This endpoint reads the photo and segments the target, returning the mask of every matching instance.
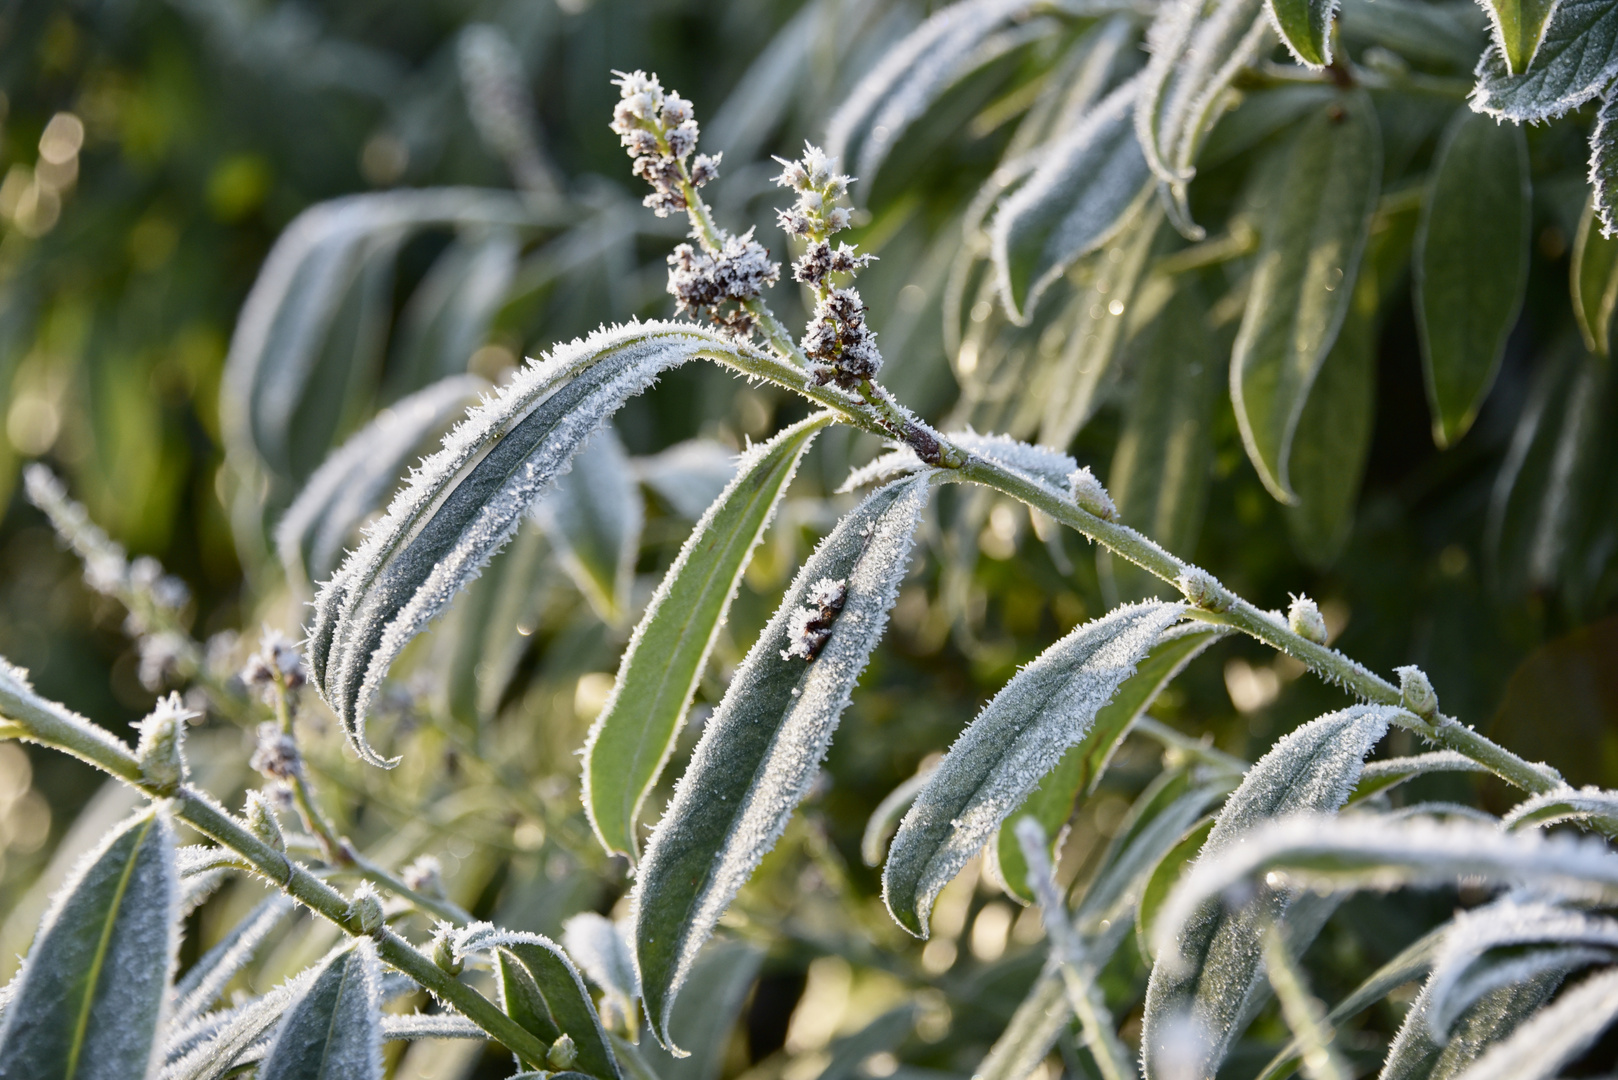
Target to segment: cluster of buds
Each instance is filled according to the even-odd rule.
[[[808,662],[816,658],[830,637],[831,629],[847,598],[847,582],[823,577],[810,587],[806,597],[807,605],[794,612],[788,628],[789,645],[780,653],[783,660],[797,656]]]
[[[668,290],[676,298],[678,313],[705,313],[717,325],[743,340],[751,337],[757,321],[744,305],[779,280],[780,265],[769,260],[767,250],[753,239],[753,229],[739,237],[722,234],[722,247],[715,253],[683,243],[676,246],[668,258],[669,267]]]
[[[277,631],[266,629],[261,637],[259,650],[249,656],[240,674],[243,684],[257,691],[266,702],[273,701],[280,687],[289,692],[300,688],[307,680],[301,655],[290,640]]]
[[[289,781],[298,777],[302,770],[301,758],[295,738],[289,733],[282,731],[279,725],[271,720],[260,724],[257,729],[257,745],[249,761],[250,767],[265,777],[277,781]]]
[[[800,346],[813,364],[812,371],[816,384],[834,383],[849,390],[875,375],[883,361],[866,319],[866,309],[856,288],[832,286],[830,279],[833,274],[852,275],[872,261],[872,256],[859,254],[848,243],[831,244],[832,235],[850,226],[850,211],[842,203],[851,179],[837,172],[837,162],[815,146],[806,143],[803,156],[794,162],[778,159],[784,168],[776,183],[796,191],[797,202],[777,213],[782,230],[807,242],[804,252],[794,264],[794,279],[815,289],[817,298],[813,315]]]
[[[660,217],[687,210],[686,183],[698,188],[717,177],[721,155],[697,155],[688,166],[686,160],[694,151],[700,134],[689,101],[672,92],[664,92],[657,78],[638,70],[631,73],[614,72],[621,94],[611,126],[634,161],[633,173],[650,184],[654,190],[643,202]]]

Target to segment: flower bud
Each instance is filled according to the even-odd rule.
[[[1118,519],[1118,513],[1115,505],[1109,494],[1088,467],[1083,467],[1069,476],[1070,496],[1081,509],[1105,520],[1113,521]]]
[[[1323,645],[1327,639],[1327,628],[1317,604],[1305,595],[1294,595],[1288,613],[1288,625],[1293,632],[1309,641]]]
[[[361,934],[374,934],[384,926],[384,912],[380,896],[369,883],[362,883],[356,888],[354,897],[349,906],[349,914],[357,923]]]
[[[571,1068],[577,1060],[577,1050],[574,1042],[569,1035],[563,1033],[551,1046],[546,1056],[546,1062],[553,1068],[559,1070],[566,1070]]]
[[[178,694],[172,693],[158,701],[152,713],[136,725],[140,733],[136,753],[140,765],[142,781],[162,794],[169,794],[184,781],[187,771],[183,747],[184,727],[187,720],[196,714],[185,708]]]
[[[256,790],[248,790],[243,813],[249,830],[259,839],[277,851],[285,851],[285,840],[278,820],[272,807],[262,793]]]
[[[1425,719],[1430,719],[1437,713],[1438,699],[1429,679],[1417,666],[1404,666],[1395,669],[1400,678],[1400,691],[1404,707]]]
[[[453,940],[454,928],[448,922],[440,921],[436,924],[432,944],[432,960],[439,968],[451,975],[458,975],[462,972],[464,965],[462,960],[456,952]]]
[[[402,870],[401,875],[406,885],[415,891],[438,897],[445,897],[445,891],[441,862],[432,854],[423,854]]]
[[[1206,571],[1196,567],[1191,567],[1177,578],[1176,585],[1191,604],[1201,609],[1214,612],[1223,612],[1230,607],[1232,599],[1229,593],[1215,577]]]

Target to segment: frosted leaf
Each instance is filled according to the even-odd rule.
[[[1384,735],[1396,709],[1359,705],[1317,718],[1283,737],[1252,768],[1221,810],[1199,856],[1161,910],[1153,927],[1155,962],[1148,987],[1143,1025],[1143,1053],[1148,1079],[1162,1074],[1152,1064],[1164,1047],[1162,1032],[1179,1017],[1188,1017],[1209,1037],[1203,1071],[1213,1072],[1247,1019],[1247,1006],[1261,979],[1262,935],[1266,926],[1283,918],[1292,897],[1284,890],[1264,884],[1254,886],[1250,902],[1229,913],[1216,902],[1191,904],[1185,900],[1186,882],[1252,848],[1251,831],[1274,817],[1338,809],[1346,801],[1361,773],[1364,758]]]
[[[1494,1044],[1506,1037],[1553,995],[1568,972],[1554,966],[1522,981],[1491,990],[1460,1015],[1443,1046],[1431,1041],[1424,1015],[1426,997],[1419,995],[1408,1010],[1390,1049],[1378,1080],[1448,1080],[1462,1071]]]
[[[382,1074],[381,1037],[381,973],[373,942],[363,937],[350,947],[333,955],[288,1007],[256,1074],[259,1080],[308,1080],[327,1076],[342,1077],[346,1080],[380,1080]]]
[[[365,713],[392,660],[512,536],[527,508],[566,468],[580,446],[627,398],[646,389],[660,373],[714,347],[732,353],[734,346],[692,326],[636,322],[594,333],[528,365],[445,437],[442,448],[423,462],[361,544],[316,595],[308,654],[316,685],[342,723],[356,752],[372,764],[386,764],[364,737]]]
[[[1592,976],[1561,994],[1556,1001],[1520,1026],[1510,1037],[1492,1047],[1456,1080],[1546,1080],[1557,1075],[1563,1066],[1580,1056],[1618,1018],[1618,969],[1608,969]]]
[[[440,431],[490,387],[483,379],[468,374],[444,378],[383,410],[330,455],[310,477],[274,530],[278,553],[289,574],[314,582],[326,578],[334,569],[345,545],[366,518],[380,507],[426,439]]]
[[[1539,828],[1566,821],[1588,822],[1595,819],[1618,820],[1618,793],[1592,786],[1577,789],[1564,787],[1534,796],[1518,804],[1503,819],[1503,826],[1508,829]]]
[[[0,1078],[11,1080],[46,1075],[65,1061],[76,1080],[121,1080],[148,1075],[155,1053],[178,943],[178,877],[174,863],[174,835],[166,811],[149,808],[124,821],[74,867],[52,901],[14,983],[0,1023]]]
[[[887,842],[919,792],[937,769],[938,760],[925,760],[915,774],[903,781],[881,800],[869,818],[862,835],[861,848],[862,859],[867,866],[875,867],[881,864]]]
[[[628,611],[634,567],[644,520],[644,501],[630,471],[629,457],[610,422],[590,437],[572,459],[571,467],[551,492],[534,505],[530,515],[546,533],[563,566],[599,616],[610,624],[622,623]]]
[[[220,995],[235,975],[250,963],[268,935],[276,929],[293,910],[293,901],[278,892],[262,901],[221,940],[199,959],[173,989],[172,998],[176,1002],[171,1023],[182,1024],[202,1014]]]
[[[1131,120],[1141,80],[1137,77],[1117,88],[1046,149],[1031,176],[1003,201],[988,230],[997,288],[1012,321],[1026,324],[1043,293],[1081,257],[1103,246],[1118,233],[1130,216],[1128,212],[1149,188],[1152,177]]]
[[[1482,765],[1456,751],[1442,750],[1417,755],[1380,760],[1366,764],[1351,799],[1355,803],[1379,792],[1386,791],[1414,777],[1439,772],[1487,772]]]
[[[633,459],[632,465],[637,479],[652,490],[682,517],[695,521],[720,494],[738,471],[738,456],[728,446],[710,439],[694,439],[673,445],[655,455]]]
[[[938,894],[1071,747],[1082,739],[1097,715],[1167,627],[1184,613],[1182,603],[1151,602],[1126,606],[1074,630],[1013,677],[956,740],[903,819],[890,848],[883,877],[884,898],[895,919],[912,934],[927,936],[929,913]]]
[[[1560,116],[1597,96],[1618,72],[1618,9],[1604,0],[1559,0],[1552,9],[1539,42],[1525,71],[1510,75],[1498,42],[1492,44],[1480,59],[1470,100],[1474,111],[1517,122],[1534,121]]]
[[[317,974],[317,968],[303,972],[262,996],[236,1007],[202,1015],[168,1032],[166,1048],[167,1063],[160,1080],[212,1080],[225,1074],[255,1046],[262,1047],[264,1038],[278,1022],[292,1001],[301,995]]]
[[[639,998],[639,990],[631,950],[625,935],[627,929],[594,912],[584,912],[571,917],[563,923],[563,946],[591,981],[608,993],[617,996],[627,1006]]]
[[[471,1021],[459,1015],[447,1013],[409,1013],[401,1015],[384,1015],[382,1022],[382,1038],[386,1041],[432,1039],[488,1039],[488,1033]]]
[[[917,523],[928,496],[930,475],[901,479],[875,491],[838,523],[799,572],[771,620],[740,665],[720,705],[707,724],[666,813],[649,840],[633,893],[636,957],[651,1028],[666,1047],[672,1004],[701,946],[737,892],[771,848],[814,781],[838,721],[869,656],[879,640],[908,565]],[[788,625],[814,585],[826,578],[847,582],[844,603],[813,663],[781,655]]]

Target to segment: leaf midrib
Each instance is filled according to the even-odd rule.
[[[155,820],[149,817],[140,827],[128,860],[119,879],[89,970],[79,1014],[75,1021],[73,1037],[69,1047],[67,1064],[64,1074],[65,1080],[71,1080],[76,1075],[78,1063],[87,1031],[96,989],[122,902],[140,854],[142,845]]]

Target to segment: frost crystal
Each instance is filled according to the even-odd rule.
[[[769,261],[767,250],[753,239],[753,229],[739,237],[724,235],[722,248],[714,254],[685,243],[678,245],[668,257],[669,271],[668,290],[677,300],[678,313],[706,313],[714,323],[744,340],[750,337],[755,327],[754,317],[741,306],[759,297],[763,289],[779,281],[780,265]]]
[[[807,605],[794,612],[788,622],[789,646],[781,653],[783,660],[796,656],[808,661],[813,661],[830,638],[832,626],[842,609],[847,597],[847,581],[828,578],[822,578],[809,587],[806,597]]]
[[[1305,639],[1318,644],[1324,644],[1327,639],[1327,627],[1316,602],[1304,595],[1292,595],[1287,620],[1291,630]]]

